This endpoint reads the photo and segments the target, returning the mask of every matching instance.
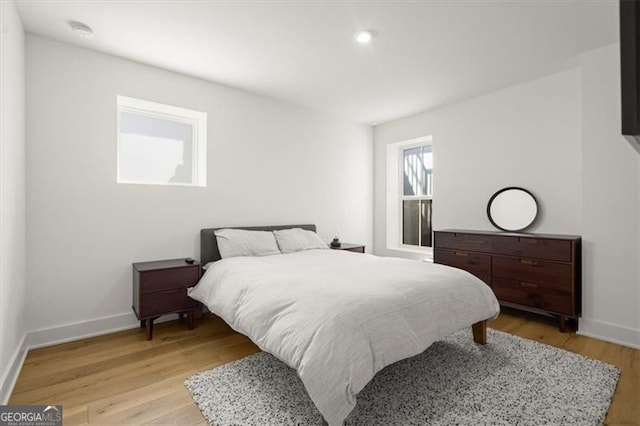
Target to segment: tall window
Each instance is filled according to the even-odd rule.
[[[390,250],[417,252],[425,255],[427,259],[432,256],[432,208],[433,186],[433,167],[432,136],[423,136],[417,138],[390,143],[386,147],[386,181],[387,186],[386,193],[387,197],[386,216],[386,248]]]
[[[415,147],[407,148],[402,150],[402,183],[401,202],[402,218],[401,222],[402,232],[402,244],[411,246],[432,247],[432,224],[431,220],[432,212],[433,178],[433,155],[431,145],[422,145]]]
[[[206,130],[207,118],[206,113],[118,95],[118,159],[117,182],[122,183],[130,183],[164,185],[206,186],[206,158],[207,136]]]

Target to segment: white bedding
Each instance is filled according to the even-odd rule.
[[[356,395],[382,368],[399,360],[419,354],[434,342],[476,322],[497,316],[500,307],[491,289],[480,280],[465,271],[441,265],[396,258],[388,258],[337,250],[310,250],[296,253],[262,257],[238,257],[220,260],[209,268],[198,285],[188,291],[191,297],[200,301],[237,331],[248,336],[263,350],[272,354],[297,371],[310,397],[329,425],[341,425],[356,403]]]

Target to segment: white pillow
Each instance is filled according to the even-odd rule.
[[[313,249],[328,249],[329,247],[315,232],[306,230],[299,228],[294,228],[290,229],[273,231],[276,240],[281,252],[284,254]]]
[[[276,255],[281,254],[275,239],[273,233],[269,231],[255,231],[236,229],[222,229],[215,231],[215,234],[220,254],[222,258],[242,256],[259,256]]]

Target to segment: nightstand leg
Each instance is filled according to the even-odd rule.
[[[141,319],[143,320],[140,320],[140,328],[145,328],[146,324],[146,320],[145,319]]]
[[[179,315],[179,321],[182,321],[184,317],[184,313],[182,312],[181,312],[177,315]]]
[[[194,328],[194,312],[195,311],[191,310],[187,312],[188,324],[188,328],[189,330],[193,330]]]
[[[153,332],[153,324],[154,318],[150,318],[146,321],[148,321],[147,328],[147,340],[152,340]]]

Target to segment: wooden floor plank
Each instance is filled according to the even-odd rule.
[[[77,406],[69,407],[63,406],[63,423],[65,426],[80,425],[88,425],[88,407],[85,405],[75,405]]]
[[[31,403],[47,403],[52,400],[57,404],[86,404],[94,400],[117,394],[127,390],[140,388],[178,373],[183,373],[185,377],[194,371],[192,366],[183,360],[171,357],[133,363],[98,373],[89,374],[69,381],[46,387],[33,387],[12,395],[12,399],[24,404]]]
[[[208,425],[208,424],[195,404],[192,401],[188,404],[177,407],[171,412],[165,415],[159,416],[146,422],[145,424],[152,425]]]
[[[144,330],[134,329],[30,351],[18,379],[10,404],[63,404],[64,425],[102,424],[161,424],[206,425],[205,421],[184,385],[185,377],[258,352],[258,348],[244,336],[237,334],[220,319],[211,315],[207,315],[198,321],[195,330],[186,330],[185,322],[173,321],[157,324],[154,328],[154,340],[146,341]],[[622,369],[622,375],[606,418],[606,425],[640,425],[640,351],[570,333],[560,333],[553,319],[507,310],[490,323],[489,327],[607,362]]]
[[[90,403],[88,413],[88,417],[94,422],[98,420],[117,416],[126,411],[134,409],[136,406],[146,404],[154,400],[162,398],[176,391],[183,391],[184,395],[190,398],[190,394],[182,384],[185,379],[185,374],[178,374],[160,381],[155,382],[143,387],[123,392],[100,399],[95,400]]]
[[[169,359],[181,350],[181,347],[175,343],[154,347],[143,348],[137,351],[133,351],[125,355],[119,355],[104,359],[103,354],[98,354],[95,358],[94,362],[88,362],[85,358],[83,363],[77,363],[69,364],[67,361],[67,367],[60,366],[58,362],[53,363],[52,368],[46,368],[46,364],[32,369],[39,373],[34,375],[29,369],[25,373],[20,383],[16,385],[14,392],[19,393],[26,389],[32,388],[37,386],[44,387],[67,382],[71,382],[77,379],[93,375],[121,369],[125,366],[152,363],[158,358]],[[50,374],[43,374],[46,370]]]
[[[127,408],[119,411],[109,410],[104,412],[96,411],[90,408],[88,415],[90,425],[91,424],[143,424],[156,421],[160,418],[171,417],[176,408],[193,405],[193,401],[189,393],[186,389],[176,386],[172,386],[171,391],[163,394],[158,394],[153,398],[148,398],[144,401],[138,401]],[[144,388],[138,391],[147,392]]]

